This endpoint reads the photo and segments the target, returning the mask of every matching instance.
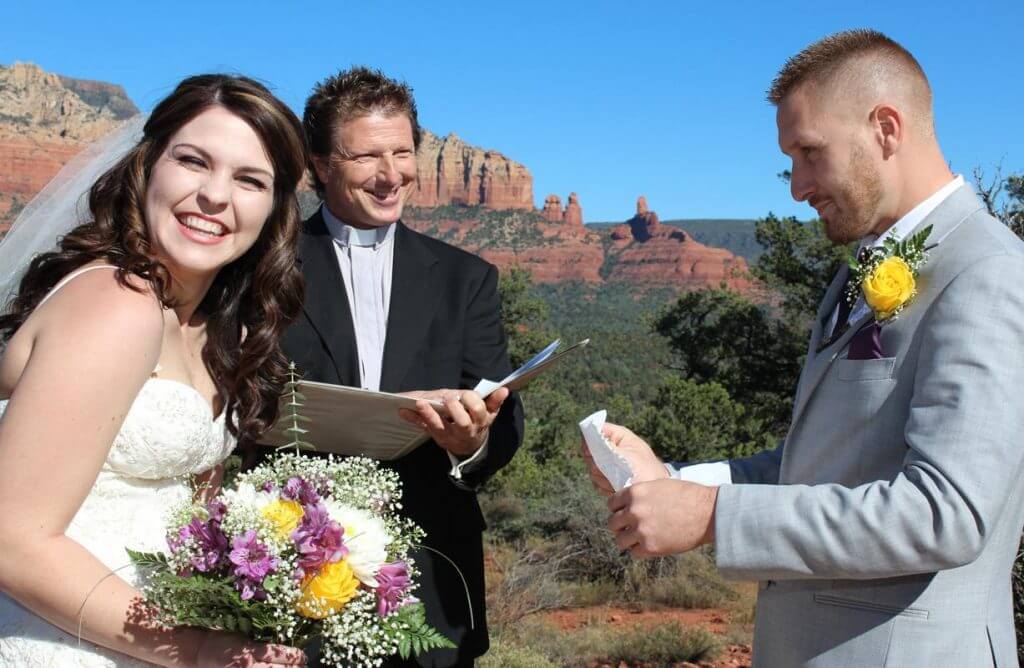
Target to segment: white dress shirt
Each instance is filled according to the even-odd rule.
[[[334,241],[335,250],[349,304],[355,335],[360,372],[361,388],[379,392],[392,286],[396,223],[368,230],[351,227],[332,214],[326,205],[322,205],[321,210],[326,226]],[[468,472],[486,453],[486,443],[468,458],[461,461],[451,453],[447,453],[452,464],[451,475],[460,481],[464,471]]]
[[[895,223],[882,236],[869,235],[861,240],[858,248],[881,246],[889,237],[900,242],[947,198],[965,184],[962,175],[957,175],[954,179],[917,205]],[[728,459],[723,461],[703,463],[676,468],[672,465],[666,464],[671,476],[676,479],[712,486],[717,486],[733,483]],[[848,321],[852,323],[867,314],[869,308],[861,294],[851,311]],[[838,303],[830,320],[828,331],[833,331],[838,315]],[[935,239],[929,239],[928,243],[935,243]]]

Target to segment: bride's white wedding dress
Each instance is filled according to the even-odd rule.
[[[224,415],[213,417],[209,403],[193,388],[180,382],[153,377],[144,384],[129,410],[96,481],[65,533],[83,546],[120,577],[137,587],[140,575],[130,564],[125,547],[149,552],[166,550],[165,515],[171,506],[191,495],[190,478],[221,463],[233,450],[236,442],[226,428]],[[69,635],[24,608],[8,596],[0,592],[0,666],[62,668],[66,666],[102,667],[139,666],[143,663]],[[73,272],[50,293],[54,292],[80,272]],[[67,456],[74,458],[74,443],[67,443]],[[0,416],[8,402],[0,401]],[[86,619],[89,613],[88,602],[83,610]]]

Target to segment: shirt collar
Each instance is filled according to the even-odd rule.
[[[912,231],[933,211],[954,192],[964,185],[963,175],[957,175],[954,179],[917,205],[901,218],[881,236],[869,235],[861,240],[860,247],[882,246],[885,240],[890,238],[896,241],[901,241]]]
[[[396,227],[395,223],[386,226],[369,229],[361,229],[353,227],[343,222],[330,211],[326,204],[321,204],[321,212],[329,232],[335,241],[342,247],[355,246],[376,248],[388,241],[393,239]]]

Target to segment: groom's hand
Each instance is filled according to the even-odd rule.
[[[628,550],[634,558],[661,556],[685,552],[714,541],[714,517],[718,488],[672,479],[666,479],[633,485],[612,496],[608,504],[612,514],[608,524],[620,549]]]
[[[508,388],[498,388],[484,400],[476,391],[447,389],[401,393],[417,399],[416,410],[399,409],[403,419],[425,430],[438,445],[457,457],[467,457],[475,453],[486,441],[491,426],[509,392]],[[439,401],[444,403],[444,411],[439,413],[429,401]]]
[[[612,423],[606,423],[603,429],[603,434],[609,441],[628,462],[633,472],[633,484],[661,479],[670,477],[668,471],[664,464],[653,452],[648,444],[629,429]],[[598,492],[606,496],[611,496],[615,491],[595,463],[586,445],[585,441],[581,441],[582,454],[587,465],[590,478]]]

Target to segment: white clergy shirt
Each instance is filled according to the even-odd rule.
[[[356,338],[357,353],[359,362],[361,388],[379,392],[392,285],[396,223],[368,230],[352,227],[335,216],[326,205],[322,205],[321,210],[325,223],[332,238],[349,305]],[[461,480],[463,471],[471,471],[474,462],[479,462],[485,454],[487,445],[486,441],[471,457],[461,461],[449,452],[452,465],[451,476]]]
[[[348,300],[355,333],[362,388],[379,392],[384,348],[389,310],[393,270],[395,224],[367,230],[353,227],[342,222],[323,205],[322,214],[334,242],[335,250]]]
[[[954,179],[917,205],[901,218],[879,237],[870,235],[861,240],[859,248],[879,246],[883,245],[886,239],[902,240],[944,201],[964,184],[963,175],[957,175]],[[711,486],[716,486],[733,483],[728,459],[724,461],[703,463],[676,468],[667,464],[670,474],[674,478]],[[868,307],[861,295],[852,310],[848,322],[854,322],[868,313]],[[829,327],[826,331],[831,332],[834,328],[838,313],[838,304],[831,317]],[[937,240],[929,239],[929,243],[933,243]]]

